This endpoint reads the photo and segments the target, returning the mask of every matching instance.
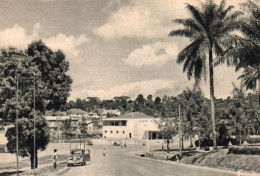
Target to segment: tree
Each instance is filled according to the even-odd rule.
[[[176,136],[178,133],[177,124],[176,126],[177,122],[176,124],[176,119],[172,118],[161,118],[159,122],[158,123],[158,128],[160,129],[159,133],[161,134],[162,138],[166,140],[167,146],[167,152],[169,153],[170,148],[169,147],[170,140],[172,140],[174,136]]]
[[[206,115],[202,113],[202,109],[204,104],[203,103],[205,100],[203,93],[202,93],[200,88],[193,87],[195,88],[192,90],[188,88],[181,93],[182,94],[178,95],[179,99],[179,104],[181,105],[181,109],[185,112],[184,126],[184,135],[190,139],[190,145],[192,148],[193,144],[192,138],[194,137],[196,126],[199,124],[195,122],[197,117],[201,115]]]
[[[161,98],[160,97],[156,97],[154,102],[156,107],[158,111],[158,117],[160,113],[160,108]]]
[[[233,36],[228,38],[225,45],[229,45],[228,49],[223,56],[218,58],[218,62],[215,64],[223,63],[226,61],[228,66],[236,65],[236,71],[242,68],[244,69],[243,74],[238,78],[241,78],[247,89],[252,89],[257,90],[259,109],[260,107],[260,22],[259,24],[260,16],[260,6],[253,2],[254,1],[249,0],[241,5],[242,8],[246,14],[246,16],[237,22],[234,27],[242,33],[243,37]],[[257,86],[258,83],[258,88]]]
[[[34,154],[33,156],[34,150],[34,146],[33,144],[34,140],[33,135],[34,137],[33,123],[33,119],[25,118],[21,118],[23,119],[19,119],[18,126],[19,143],[18,141],[19,149],[18,154],[22,157],[26,157],[30,156],[31,166],[32,170],[34,167]],[[35,166],[37,169],[38,165],[38,159],[37,150],[45,150],[49,141],[50,137],[48,129],[48,126],[46,122],[42,117],[38,116],[36,120],[36,141],[36,146],[35,159],[36,157]],[[6,135],[8,141],[7,146],[9,152],[12,153],[16,153],[16,144],[15,146],[16,140],[16,132],[15,128],[11,128],[7,130]]]
[[[223,55],[224,51],[223,48],[226,46],[222,46],[222,39],[229,35],[229,33],[233,30],[232,25],[234,21],[241,13],[239,12],[230,13],[234,6],[225,7],[225,0],[221,1],[220,5],[216,5],[213,1],[208,0],[204,3],[201,3],[201,8],[198,8],[192,5],[188,4],[186,6],[191,15],[191,18],[185,19],[175,19],[174,22],[182,25],[185,27],[182,29],[174,30],[169,33],[169,36],[180,36],[190,38],[192,42],[179,53],[177,61],[179,63],[184,63],[183,67],[183,71],[187,73],[188,79],[194,76],[197,83],[203,76],[206,78],[206,63],[208,58],[208,66],[210,86],[210,100],[211,110],[212,130],[214,146],[215,151],[217,148],[216,140],[215,123],[214,94],[214,86],[213,63],[213,53],[218,56],[219,55]]]
[[[249,66],[245,68],[242,74],[243,75],[240,75],[238,79],[242,79],[243,84],[246,86],[246,89],[256,90],[257,89],[258,94],[258,106],[260,109],[260,63],[259,65]],[[257,88],[257,84],[258,84],[258,88]],[[260,61],[260,56],[259,59]]]
[[[0,88],[0,114],[4,120],[14,124],[15,127],[8,130],[6,134],[7,138],[9,139],[7,144],[9,152],[14,153],[16,135],[15,130],[16,124],[16,109],[18,108],[18,113],[19,143],[19,155],[23,157],[30,156],[31,160],[31,167],[33,170],[34,154],[36,159],[35,163],[37,168],[37,151],[45,149],[49,141],[49,132],[45,120],[41,116],[45,110],[50,108],[59,109],[66,101],[66,99],[69,95],[70,85],[72,81],[70,77],[66,75],[68,68],[68,64],[65,60],[65,56],[61,54],[61,51],[53,52],[40,41],[36,42],[32,42],[26,51],[20,51],[14,48],[10,48],[1,50],[0,59],[0,77],[1,81]],[[36,153],[34,153],[32,149],[33,143],[33,131],[32,133],[34,114],[34,97],[35,99],[36,136],[37,145],[36,146]],[[19,105],[17,106],[17,100],[16,96],[17,86],[19,91],[19,100],[18,98]]]
[[[69,63],[66,59],[66,57],[61,50],[54,52],[49,48],[40,40],[30,43],[26,52],[28,56],[32,57],[32,64],[37,67],[41,74],[38,79],[41,79],[45,83],[45,87],[47,87],[49,92],[45,98],[50,101],[46,104],[46,109],[51,110],[49,109],[59,110],[61,106],[65,104],[70,94],[69,93],[71,89],[72,80],[70,76],[66,74],[69,69]]]
[[[61,129],[62,133],[62,135],[64,135],[66,140],[68,140],[70,136],[71,137],[73,135],[72,132],[71,118],[67,119],[63,122]]]

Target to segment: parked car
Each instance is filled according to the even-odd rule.
[[[87,140],[86,143],[88,145],[93,145],[93,141],[91,140]]]
[[[70,152],[70,154],[67,160],[67,166],[69,167],[76,164],[79,164],[83,166],[84,165],[86,165],[86,162],[89,161],[90,161],[90,151],[89,149],[85,150],[81,149],[72,149]]]
[[[113,146],[120,146],[120,142],[116,141],[113,143]]]

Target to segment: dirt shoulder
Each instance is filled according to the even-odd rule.
[[[172,150],[168,155],[168,161],[177,162],[185,164],[190,164],[199,166],[203,166],[222,169],[228,170],[239,171],[244,171],[247,173],[256,175],[260,175],[260,156],[258,155],[240,155],[228,154],[228,149],[218,149],[220,150],[207,152],[200,150],[184,150],[182,153],[182,157],[178,162],[176,155],[178,155],[178,150]],[[148,157],[155,159],[163,160],[167,160],[167,151],[156,150],[152,151]],[[137,155],[141,156],[139,152]]]

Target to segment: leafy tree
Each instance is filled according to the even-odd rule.
[[[34,144],[33,146],[34,140],[33,119],[25,118],[20,118],[18,124],[18,132],[19,140],[18,144],[19,148],[18,154],[22,157],[26,157],[30,156],[31,166],[32,170],[34,167],[34,154],[33,156],[34,150]],[[36,120],[36,146],[35,159],[36,157],[35,166],[37,169],[38,165],[38,159],[37,150],[45,150],[47,145],[49,142],[50,136],[48,131],[48,127],[45,120],[42,117],[38,116]],[[9,152],[12,153],[16,153],[16,130],[15,128],[11,128],[7,130],[6,135],[8,141],[7,146]]]
[[[195,88],[195,86],[193,90],[191,90],[188,88],[185,90],[179,95],[178,94],[179,100],[179,104],[181,105],[181,109],[185,112],[184,127],[184,135],[186,135],[189,139],[190,137],[190,146],[193,146],[193,144],[192,140],[194,136],[196,127],[195,124],[197,125],[199,124],[195,122],[197,117],[205,114],[201,111],[203,107],[205,99],[203,94],[199,88]]]
[[[197,82],[204,76],[206,78],[207,69],[206,63],[208,62],[208,67],[210,86],[210,102],[211,108],[212,130],[213,135],[214,149],[217,149],[216,139],[215,124],[214,94],[214,85],[213,62],[213,53],[218,56],[219,55],[223,55],[225,46],[222,45],[222,40],[226,38],[233,29],[232,25],[234,21],[241,13],[239,12],[230,13],[234,6],[225,7],[225,0],[221,1],[220,5],[216,5],[213,1],[207,0],[205,3],[201,3],[201,8],[198,8],[192,5],[188,4],[186,6],[191,15],[191,18],[183,19],[175,19],[174,22],[182,25],[185,27],[182,29],[174,30],[169,33],[169,36],[179,36],[186,37],[191,39],[191,44],[184,48],[178,55],[177,62],[182,64],[184,61],[183,71],[186,72],[189,80],[193,76]]]
[[[158,117],[160,113],[160,108],[161,98],[160,97],[156,97],[154,102],[158,112]]]
[[[66,75],[66,73],[69,69],[69,63],[66,59],[64,53],[60,50],[54,52],[50,49],[40,40],[39,41],[35,41],[30,44],[26,52],[28,55],[32,57],[32,61],[31,61],[33,65],[37,66],[37,67],[41,74],[38,79],[41,79],[45,84],[49,93],[46,95],[49,97],[44,97],[49,101],[45,109],[52,109],[59,110],[61,106],[65,104],[69,95],[70,89],[71,91],[71,86],[72,80],[70,76]]]
[[[158,127],[160,130],[159,132],[162,137],[166,140],[167,146],[167,152],[169,153],[170,150],[169,145],[171,139],[178,134],[178,129],[176,124],[176,119],[172,118],[161,118],[159,122],[158,123]]]
[[[62,135],[64,135],[66,140],[67,139],[68,139],[73,135],[72,131],[71,118],[67,119],[62,123],[61,132],[62,130]]]
[[[33,169],[33,159],[35,154],[35,163],[37,168],[37,151],[45,149],[49,141],[49,133],[48,128],[45,122],[41,117],[45,110],[51,107],[58,110],[66,101],[66,99],[69,95],[70,86],[71,82],[71,78],[65,74],[68,69],[68,65],[63,54],[61,57],[61,51],[53,52],[40,41],[34,42],[28,46],[28,50],[24,51],[20,51],[14,48],[10,48],[1,50],[0,59],[0,77],[1,81],[0,88],[0,114],[2,118],[10,123],[14,123],[15,127],[9,129],[6,134],[8,141],[8,149],[11,153],[15,152],[14,147],[15,149],[16,134],[15,130],[16,124],[16,111],[18,108],[19,145],[19,155],[23,157],[30,156],[31,160],[31,166]],[[34,99],[35,97],[36,131],[36,139],[37,143],[36,148],[36,153],[32,151],[33,143],[33,131],[32,133],[34,114]],[[17,107],[16,87],[18,87],[19,100],[18,98],[19,105]],[[61,62],[62,59],[65,62]]]

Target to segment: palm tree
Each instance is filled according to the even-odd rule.
[[[183,19],[175,19],[174,22],[178,23],[184,26],[184,28],[171,31],[168,36],[178,36],[190,38],[192,42],[186,47],[178,54],[177,63],[184,63],[183,67],[183,71],[187,73],[188,79],[194,76],[197,83],[203,76],[206,80],[207,68],[206,64],[208,63],[209,78],[210,84],[210,95],[211,115],[212,125],[213,139],[214,149],[217,149],[216,139],[215,124],[214,94],[214,86],[213,63],[213,52],[216,56],[224,54],[224,47],[221,40],[230,35],[229,34],[234,28],[232,27],[235,19],[243,13],[239,12],[231,12],[234,6],[229,6],[225,8],[226,5],[225,0],[221,1],[220,5],[216,5],[212,0],[208,0],[204,3],[201,3],[201,8],[198,8],[192,5],[188,4],[186,6],[191,15],[191,18]]]
[[[247,17],[243,18],[236,23],[236,28],[240,30],[243,35],[243,38],[237,37],[229,41],[230,46],[223,56],[224,57],[219,57],[219,61],[222,62],[227,61],[227,65],[235,65],[237,70],[244,68],[243,74],[238,78],[241,78],[247,89],[258,89],[258,94],[259,108],[260,106],[260,6],[250,0],[245,3],[241,4],[242,9],[247,13]],[[258,83],[258,88],[256,87]]]
[[[242,74],[243,75],[240,75],[238,79],[242,79],[243,83],[246,87],[246,89],[250,89],[254,90],[258,89],[258,103],[260,108],[260,65],[251,65],[253,66],[249,66],[245,68]],[[258,87],[257,89],[257,85],[258,83]]]

